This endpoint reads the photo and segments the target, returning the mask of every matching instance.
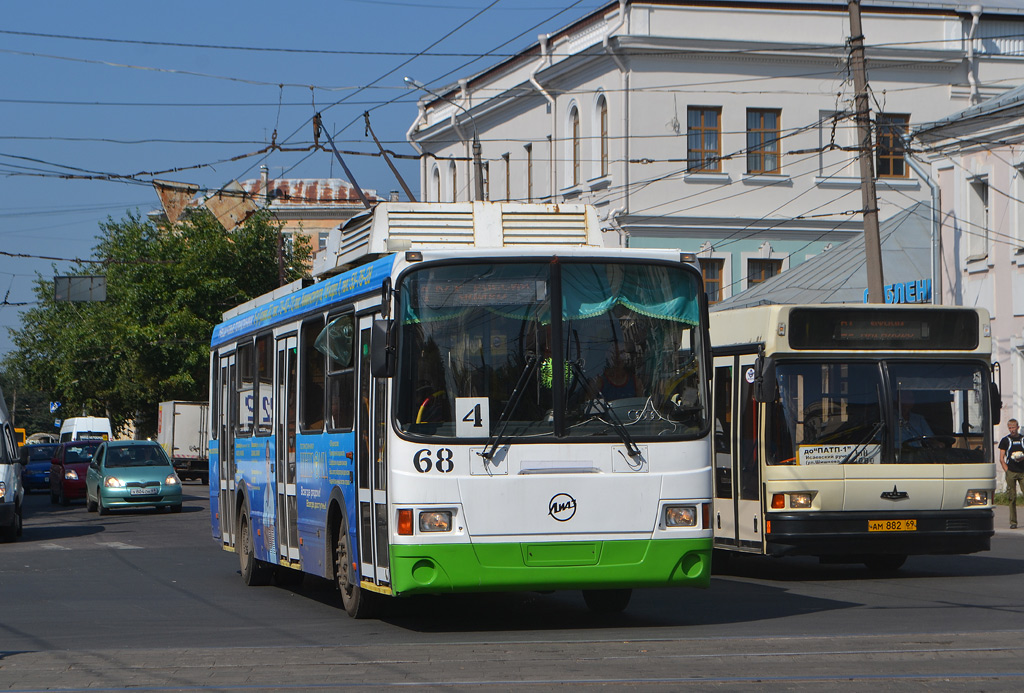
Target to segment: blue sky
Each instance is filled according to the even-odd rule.
[[[304,147],[312,142],[311,116],[319,109],[340,150],[377,151],[364,129],[362,113],[369,110],[374,131],[385,146],[399,153],[414,154],[404,137],[415,117],[417,96],[402,81],[408,75],[433,88],[464,78],[537,41],[537,34],[558,29],[608,2],[597,0],[363,0],[301,3],[180,0],[172,5],[126,0],[9,2],[0,29],[0,71],[4,76],[0,107],[0,252],[26,257],[0,257],[0,356],[12,348],[7,329],[19,326],[20,303],[33,301],[34,277],[63,273],[71,263],[50,258],[90,258],[101,222],[151,210],[159,204],[149,180],[155,178],[195,183],[208,189],[258,176],[260,164],[267,164],[273,177],[346,177],[326,153],[279,153],[229,160],[264,148],[276,129],[278,144]],[[384,195],[400,187],[380,158],[345,157],[359,185]],[[416,163],[405,160],[399,168],[415,193],[419,186]]]

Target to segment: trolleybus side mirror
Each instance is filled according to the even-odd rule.
[[[1002,403],[1001,396],[998,386],[994,381],[990,381],[990,397],[992,409],[992,425],[995,426],[1000,425]]]
[[[778,394],[776,375],[775,363],[773,359],[764,356],[763,351],[757,358],[755,365],[755,378],[753,392],[753,396],[755,401],[763,403],[772,402],[777,398]]]
[[[391,321],[385,320],[374,320],[372,327],[370,342],[370,368],[372,376],[378,378],[390,377],[394,375],[395,361],[395,351],[392,339]]]

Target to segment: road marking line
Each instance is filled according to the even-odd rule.
[[[122,550],[138,549],[142,549],[144,547],[129,544],[121,542],[97,542],[97,545]]]
[[[40,544],[39,547],[45,550],[58,550],[67,551],[72,549],[58,544],[52,543],[47,543],[43,544]]]

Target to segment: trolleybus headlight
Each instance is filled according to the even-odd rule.
[[[452,517],[451,511],[424,511],[419,514],[419,528],[421,532],[446,532],[451,531],[452,527],[451,521]]]
[[[112,476],[107,476],[104,480],[104,486],[110,488],[125,488],[125,483],[121,480]]]
[[[664,523],[666,527],[697,527],[698,517],[697,507],[692,505],[678,506],[666,506],[664,512]]]
[[[965,500],[965,506],[971,506],[988,505],[988,490],[968,490]]]

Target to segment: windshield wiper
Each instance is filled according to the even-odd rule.
[[[529,380],[540,361],[534,353],[527,353],[527,363],[516,385],[510,394],[509,399],[498,420],[495,431],[491,433],[483,450],[477,454],[486,459],[491,461],[496,453],[512,414],[515,410]]]
[[[591,402],[597,405],[599,409],[598,414],[607,414],[609,420],[600,419],[612,427],[624,444],[630,457],[640,457],[643,453],[636,444],[631,435],[610,405],[609,405],[602,391],[595,391],[592,384],[588,382],[578,364],[574,361],[567,361],[575,376],[584,389]]]
[[[864,440],[856,445],[839,464],[844,465],[852,459],[881,431],[885,424],[884,419],[877,422]]]

